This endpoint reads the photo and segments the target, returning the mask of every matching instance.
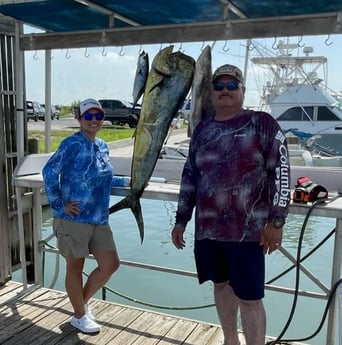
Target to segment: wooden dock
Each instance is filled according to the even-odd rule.
[[[67,297],[66,293],[37,286],[32,287],[23,292],[21,283],[11,281],[0,287],[0,344],[7,345],[53,345],[90,344],[103,345],[107,344],[120,345],[148,345],[152,344],[165,345],[218,345],[223,343],[223,337],[220,325],[211,324],[155,312],[94,299],[91,304],[94,311],[102,328],[99,333],[91,335],[84,334],[71,326],[69,322],[72,315],[72,309]],[[241,335],[241,345],[245,344],[242,333]]]

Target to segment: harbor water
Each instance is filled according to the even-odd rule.
[[[213,288],[210,282],[199,285],[196,278],[188,277],[122,265],[106,285],[114,292],[107,291],[106,299],[118,303],[204,321],[212,323],[219,323],[213,299]],[[195,272],[193,253],[193,222],[189,223],[185,234],[186,246],[183,250],[178,250],[173,246],[170,235],[177,203],[153,200],[142,199],[142,207],[145,226],[145,240],[141,243],[136,222],[130,210],[122,210],[110,216],[110,221],[121,260],[138,262]],[[299,295],[294,314],[284,339],[300,339],[304,342],[313,345],[325,344],[327,319],[322,329],[313,339],[303,340],[315,333],[321,322],[327,301]],[[294,298],[291,294],[266,290],[264,301],[267,315],[267,335],[276,337],[283,329],[288,320]],[[302,263],[323,283],[329,287],[331,278],[334,235],[312,255]],[[320,243],[335,227],[335,219],[311,217],[307,224],[301,249],[301,258]],[[298,240],[305,217],[291,214],[284,228],[283,247],[296,258],[298,247]],[[44,286],[64,291],[64,276],[65,268],[63,258],[59,258],[59,274],[55,285],[51,287],[56,263],[56,255],[52,253],[45,253]],[[293,265],[280,251],[266,256],[266,282]],[[295,288],[296,270],[292,270],[273,283],[274,285]],[[42,237],[46,238],[52,231],[51,208],[45,207],[43,211],[43,228]],[[301,272],[299,278],[299,290],[323,292]],[[85,272],[90,273],[95,264],[94,260],[87,260]],[[111,197],[112,205],[122,197]],[[20,272],[15,272],[14,278],[20,280]],[[95,297],[103,298],[99,291]],[[55,245],[54,239],[48,243]]]

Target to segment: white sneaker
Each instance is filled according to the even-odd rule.
[[[85,315],[80,318],[72,317],[71,321],[71,325],[83,332],[86,333],[95,333],[100,331],[101,327],[101,326],[94,321],[90,319],[87,315]]]
[[[88,304],[86,304],[84,305],[85,313],[88,317],[90,319],[93,321],[96,321],[96,318],[94,314],[90,305]]]

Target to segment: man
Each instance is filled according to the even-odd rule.
[[[265,345],[266,317],[262,301],[264,294],[265,266],[264,257],[266,253],[270,254],[281,245],[283,228],[287,216],[290,197],[290,181],[289,160],[286,139],[277,122],[269,114],[242,109],[245,89],[242,73],[236,66],[226,64],[218,68],[213,75],[212,99],[215,110],[213,118],[204,120],[196,127],[191,140],[189,153],[183,172],[175,224],[172,234],[173,243],[179,250],[186,246],[182,235],[195,207],[195,244],[194,251],[199,283],[209,280],[213,281],[215,302],[224,335],[224,345],[238,345],[237,314],[239,308],[244,333],[247,345]]]

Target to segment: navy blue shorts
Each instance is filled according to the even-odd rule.
[[[256,300],[264,297],[265,265],[265,258],[263,252],[263,246],[260,246],[258,242],[241,242],[219,241],[207,239],[195,241],[194,253],[198,276],[199,283],[201,284],[209,279],[215,283],[222,283],[228,281],[230,285],[233,289],[236,296],[241,299],[248,300]]]

